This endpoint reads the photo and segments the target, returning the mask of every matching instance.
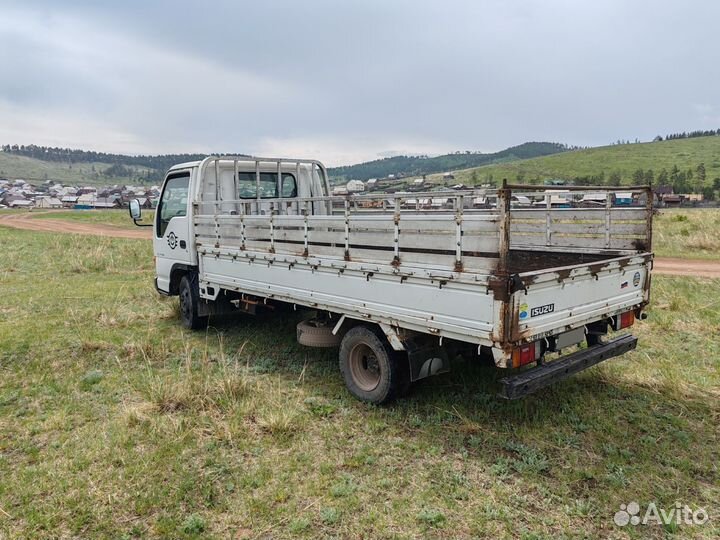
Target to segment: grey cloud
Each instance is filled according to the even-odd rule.
[[[0,59],[6,67],[0,83],[0,100],[19,109],[68,112],[82,109],[111,129],[134,135],[133,152],[138,144],[147,152],[179,150],[300,153],[319,152],[329,161],[369,159],[389,150],[412,153],[467,149],[494,150],[528,140],[552,140],[577,144],[605,144],[620,138],[648,137],[669,131],[709,127],[720,107],[715,59],[714,28],[720,9],[716,2],[546,2],[456,1],[434,2],[326,1],[288,2],[65,2],[60,9],[55,2],[8,3],[9,13],[20,22],[12,27],[0,26]],[[41,142],[31,130],[24,142]]]

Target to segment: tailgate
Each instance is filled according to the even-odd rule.
[[[524,288],[516,291],[511,295],[510,326],[510,341],[531,340],[560,333],[646,304],[649,299],[650,274],[653,254],[645,253],[637,255],[615,258],[590,264],[536,271],[518,274]]]

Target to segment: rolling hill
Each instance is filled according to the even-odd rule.
[[[684,175],[690,187],[697,186],[699,179],[698,167],[703,164],[705,171],[704,186],[711,186],[720,175],[720,136],[706,136],[644,143],[623,144],[570,151],[548,156],[471,168],[454,171],[455,180],[469,185],[500,182],[505,177],[511,182],[539,183],[549,179],[569,180],[579,184],[599,183],[604,184],[614,183],[629,184],[637,181],[672,184],[672,171],[676,166],[680,176]],[[429,177],[431,181],[442,181],[440,174]],[[662,174],[663,169],[668,174],[667,180]],[[638,169],[642,169],[642,177],[638,176]],[[688,171],[693,171],[689,179]]]
[[[494,153],[460,152],[432,157],[424,156],[396,156],[348,166],[332,168],[328,171],[331,177],[342,180],[356,179],[365,180],[372,178],[381,178],[392,174],[417,175],[439,173],[455,169],[461,169],[494,163],[544,156],[569,151],[568,147],[564,144],[548,142],[529,142]]]
[[[155,184],[160,183],[167,169],[178,163],[203,159],[205,154],[128,155],[107,153],[75,149],[48,147],[33,145],[3,145],[0,150],[0,178],[21,179],[34,183],[41,183],[48,180],[77,185],[146,184]]]
[[[101,185],[131,183],[140,183],[149,172],[155,172],[147,167],[135,166],[127,169],[132,173],[116,176],[112,175],[108,176],[101,174],[114,164],[99,162],[63,163],[62,162],[48,161],[0,152],[0,178],[15,179],[22,179],[35,184],[44,182],[46,180],[54,180],[63,184],[80,185]]]
[[[132,156],[71,149],[42,147],[37,145],[19,146],[4,145],[0,154],[0,178],[22,179],[36,183],[51,179],[62,183],[85,184],[159,183],[166,169],[176,163],[201,159],[205,155],[195,154],[177,154],[154,156]],[[528,142],[499,152],[486,154],[469,152],[461,152],[433,157],[421,156],[398,156],[329,170],[330,175],[340,181],[351,178],[367,179],[373,177],[384,177],[389,174],[408,175],[427,174],[488,164],[542,156],[568,151],[568,147],[559,143],[537,142]]]
[[[511,182],[539,183],[549,179],[569,180],[577,184],[622,184],[639,183],[670,184],[683,191],[701,191],[703,187],[720,186],[720,135],[711,135],[643,143],[633,143],[583,149],[571,149],[559,143],[527,143],[495,153],[456,153],[433,157],[399,156],[328,170],[337,182],[349,178],[365,179],[393,174],[415,175],[426,174],[432,182],[442,182],[442,172],[453,171],[457,182],[473,185],[499,182],[505,177]],[[0,178],[23,179],[36,183],[50,180],[77,185],[97,185],[158,183],[169,166],[175,163],[203,157],[199,155],[179,154],[156,156],[130,156],[61,149],[45,149],[45,160],[34,156],[43,156],[42,147],[24,147],[32,150],[32,156],[0,150]],[[63,159],[62,152],[72,152],[72,163]]]

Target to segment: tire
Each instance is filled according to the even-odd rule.
[[[316,319],[308,319],[297,324],[297,340],[299,344],[310,347],[329,348],[339,346],[341,340],[340,336],[332,334],[332,328],[323,321]]]
[[[402,367],[399,356],[392,349],[383,335],[378,330],[363,326],[356,326],[347,332],[341,342],[339,357],[339,367],[346,385],[351,394],[363,401],[375,404],[384,404],[396,399],[403,391],[407,391],[409,384],[409,370]]]
[[[192,283],[198,278],[192,279],[190,276],[186,275],[181,278],[179,287],[180,309],[180,315],[183,326],[189,329],[200,329],[206,327],[208,322],[208,317],[199,317],[198,312],[199,296],[196,284]]]

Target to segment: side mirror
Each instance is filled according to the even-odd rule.
[[[129,212],[130,216],[133,221],[141,220],[141,207],[138,199],[132,199],[129,203]]]

